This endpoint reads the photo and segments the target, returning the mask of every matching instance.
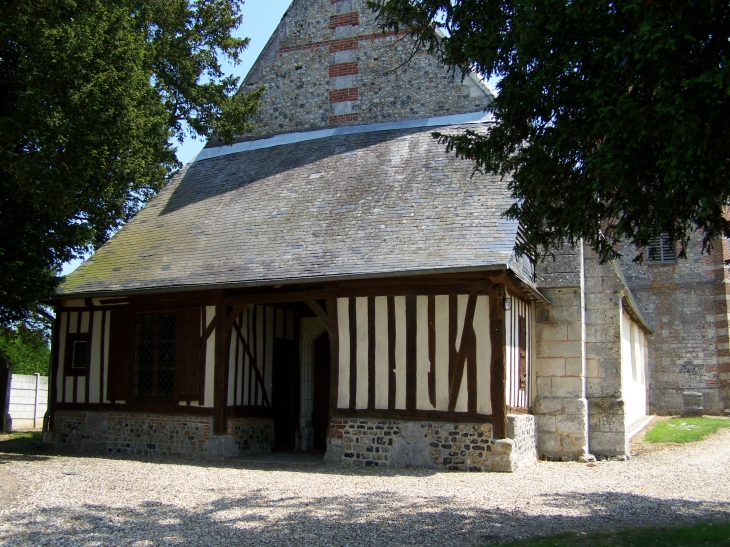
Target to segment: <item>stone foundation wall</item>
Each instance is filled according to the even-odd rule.
[[[202,416],[108,412],[82,412],[56,411],[52,445],[55,450],[63,452],[88,452],[153,456],[170,456],[191,458],[210,457],[230,457],[270,453],[274,442],[274,424],[272,419],[238,418],[228,420],[227,435],[212,435],[212,418]]]
[[[271,419],[249,418],[228,419],[227,430],[228,436],[232,437],[238,450],[238,456],[266,454],[270,453],[274,444],[274,421]]]
[[[538,432],[537,439],[537,448],[540,457],[549,460],[580,460],[588,456],[588,401],[584,398],[546,397],[537,397],[534,403],[534,409]]]
[[[590,449],[592,454],[598,456],[623,456],[629,454],[628,436],[625,423],[624,406],[623,400],[611,397],[599,398],[588,398],[589,410],[590,440]]]
[[[56,411],[54,422],[53,446],[57,450],[65,452],[95,452],[152,456],[173,456],[200,457],[206,455],[206,446],[211,437],[212,419],[208,417],[178,415],[146,414],[111,412],[80,412]]]
[[[492,438],[492,425],[487,423],[457,423],[430,421],[387,420],[344,418],[331,421],[325,461],[332,463],[367,466],[410,467],[426,467],[435,469],[465,471],[511,471],[536,461],[535,428],[534,416],[529,415],[509,415],[509,431],[515,438],[496,440]]]

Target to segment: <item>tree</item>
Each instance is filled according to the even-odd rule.
[[[24,323],[18,325],[14,328],[0,327],[0,356],[4,357],[11,365],[14,374],[33,374],[38,373],[47,377],[49,371],[51,354],[49,344],[47,325],[34,327]]]
[[[372,3],[384,28],[405,29],[420,47],[436,53],[456,71],[474,70],[485,78],[500,77],[499,94],[491,107],[498,124],[484,137],[469,131],[438,137],[458,155],[473,160],[478,170],[511,176],[510,186],[515,202],[506,215],[521,221],[526,237],[516,250],[537,257],[583,238],[604,261],[619,256],[617,245],[627,241],[641,249],[662,232],[679,241],[682,257],[691,236],[702,238],[704,250],[711,250],[713,240],[730,234],[730,224],[724,214],[730,198],[728,173],[730,154],[730,3],[717,1],[657,0],[377,0]]]
[[[219,59],[237,60],[249,41],[231,36],[241,20],[239,0],[36,0],[32,2],[0,0],[0,323],[7,324],[28,317],[32,303],[50,297],[60,281],[61,264],[99,246],[165,184],[178,165],[171,142],[189,133],[207,138],[214,133],[226,142],[251,128],[247,121],[259,105],[262,90],[237,94],[238,79],[223,74]]]

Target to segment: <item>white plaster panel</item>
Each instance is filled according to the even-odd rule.
[[[76,376],[77,386],[77,401],[75,402],[82,403],[86,402],[86,376]]]
[[[356,326],[357,346],[356,369],[357,373],[356,390],[356,408],[361,409],[367,408],[368,404],[368,297],[358,297],[356,300]]]
[[[396,394],[395,407],[398,409],[406,409],[406,317],[405,296],[394,296],[395,310],[396,334],[396,343],[395,347],[396,359]]]
[[[65,389],[64,402],[73,402],[73,389],[75,378],[74,376],[67,376],[65,379]]]
[[[477,297],[474,320],[474,327],[476,334],[477,387],[477,412],[484,414],[492,414],[491,401],[490,384],[491,380],[490,376],[491,362],[491,343],[489,327],[489,297],[481,295]]]
[[[375,408],[382,409],[388,409],[388,392],[389,388],[388,367],[388,327],[387,304],[387,297],[375,297]]]
[[[273,361],[274,329],[274,307],[266,307],[266,368],[265,379],[266,391],[269,401],[272,402]]]
[[[276,311],[276,338],[285,338],[284,327],[284,310],[277,308]]]
[[[428,308],[428,296],[418,296],[416,299],[416,357],[417,364],[416,371],[416,403],[417,409],[430,410],[434,408],[430,403],[428,391],[428,373],[430,368],[429,351]]]
[[[505,297],[511,299],[512,309],[504,311],[506,350],[505,360],[506,362],[506,395],[505,399],[507,405],[514,405],[511,389],[513,380],[514,350],[512,339],[513,329],[513,324],[515,309],[517,302],[509,292],[505,292]]]
[[[250,404],[248,397],[248,392],[250,368],[250,361],[246,352],[245,352],[241,346],[241,373],[238,379],[239,384],[238,386],[237,403],[240,405],[246,405]],[[251,305],[242,313],[241,330],[247,343],[249,342],[249,319],[251,311]]]
[[[80,314],[82,315],[81,316],[80,333],[88,333],[89,331],[90,315],[92,314],[88,311],[85,311]]]
[[[435,299],[436,366],[436,394],[437,410],[448,411],[449,385],[448,369],[449,355],[449,295],[437,295]]]
[[[91,346],[91,358],[89,370],[89,403],[101,403],[101,388],[100,384],[101,378],[101,341],[103,336],[102,327],[102,320],[104,312],[96,311],[93,315],[93,322]]]
[[[214,407],[214,368],[215,346],[215,332],[207,339],[206,348],[205,373],[204,384],[204,402],[203,407]],[[215,306],[205,306],[205,320],[206,328],[214,321],[215,315]]]
[[[105,328],[103,335],[104,335],[104,349],[103,362],[102,364],[104,373],[103,374],[104,380],[102,388],[103,392],[103,402],[109,402],[107,397],[108,371],[108,360],[110,337],[110,331],[111,311],[106,311]]]
[[[234,399],[235,393],[234,389],[235,387],[236,370],[237,366],[236,357],[236,352],[239,342],[234,329],[230,338],[229,357],[228,385],[227,402],[227,406],[233,406],[235,403]]]
[[[73,334],[77,333],[78,321],[78,316],[79,312],[74,312],[69,313],[68,333]]]
[[[346,298],[337,298],[337,318],[339,337],[339,351],[338,400],[337,407],[345,409],[349,407],[349,373],[350,351],[349,328],[349,300]]]
[[[68,312],[61,313],[59,342],[58,353],[58,360],[59,364],[58,369],[58,376],[56,379],[55,377],[57,393],[57,402],[64,402],[64,369],[66,338],[66,334],[68,326],[69,316]]]

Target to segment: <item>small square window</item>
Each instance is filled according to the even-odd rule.
[[[651,240],[648,246],[648,263],[651,264],[676,263],[676,245],[674,241],[670,240],[669,234],[663,232],[661,235]]]
[[[88,334],[73,333],[67,335],[65,355],[65,364],[64,366],[66,375],[85,375],[90,357],[90,339]]]

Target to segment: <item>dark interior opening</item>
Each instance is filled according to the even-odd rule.
[[[330,342],[328,333],[324,333],[315,340],[314,347],[314,358],[313,421],[313,448],[316,450],[326,450],[326,445],[329,417],[330,383]]]
[[[274,450],[295,450],[300,404],[300,380],[299,333],[297,328],[294,340],[277,338],[274,345],[272,359],[273,363],[272,376],[272,408],[274,420]]]

